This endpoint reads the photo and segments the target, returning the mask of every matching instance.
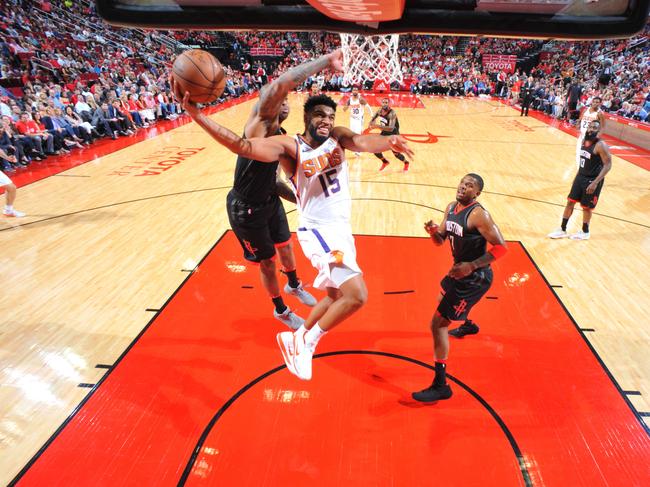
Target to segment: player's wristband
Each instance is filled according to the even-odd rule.
[[[507,251],[507,247],[504,246],[504,245],[498,244],[491,247],[488,252],[493,256],[494,260],[496,260],[505,255]]]

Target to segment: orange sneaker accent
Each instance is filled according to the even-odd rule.
[[[342,264],[343,262],[344,253],[342,251],[336,250],[334,250],[329,253],[334,257],[336,265],[337,264]]]

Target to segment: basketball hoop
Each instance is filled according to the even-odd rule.
[[[399,34],[365,36],[358,34],[349,34],[341,33],[341,46],[343,51],[344,71],[344,82],[353,85],[360,84],[365,81],[383,80],[389,84],[396,81],[402,84],[403,78],[398,52]]]

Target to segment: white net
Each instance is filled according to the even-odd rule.
[[[403,79],[398,51],[399,34],[365,36],[358,34],[340,34],[344,60],[344,82],[354,85],[362,83],[368,80],[383,80],[389,83],[397,82],[401,83]]]

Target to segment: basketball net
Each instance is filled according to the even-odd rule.
[[[347,34],[341,33],[341,46],[343,51],[344,71],[344,82],[353,85],[357,85],[367,81],[383,80],[389,84],[396,81],[402,84],[403,78],[398,52],[399,34],[365,36],[358,34]]]

